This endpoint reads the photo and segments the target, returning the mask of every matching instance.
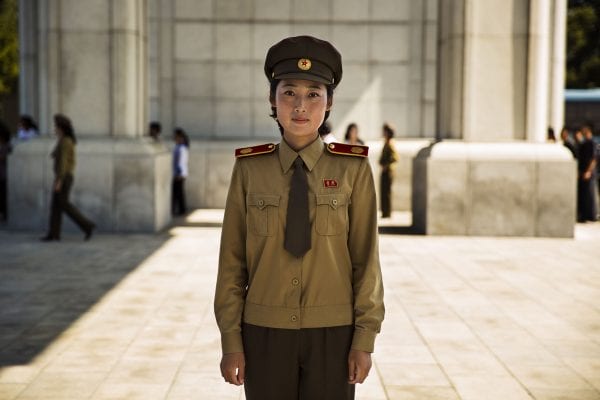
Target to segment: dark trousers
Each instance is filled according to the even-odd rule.
[[[79,227],[82,231],[87,232],[95,226],[91,221],[84,217],[74,205],[68,201],[73,182],[73,177],[70,175],[66,175],[62,182],[60,192],[53,191],[49,229],[48,236],[54,238],[60,238],[61,233],[62,217],[63,212],[73,220]]]
[[[245,390],[246,400],[349,400],[354,399],[355,386],[348,383],[348,357],[353,335],[353,326],[303,329],[298,330],[267,328],[243,323],[242,332],[246,365]]]
[[[578,221],[596,221],[598,216],[598,211],[596,181],[596,177],[594,176],[588,180],[584,180],[580,177],[578,180],[577,207],[577,215]]]
[[[187,211],[186,207],[185,192],[184,187],[185,179],[178,179],[174,178],[172,182],[172,215],[184,215]]]
[[[391,195],[392,177],[390,173],[385,171],[381,173],[380,182],[380,191],[381,207],[382,217],[391,217]]]

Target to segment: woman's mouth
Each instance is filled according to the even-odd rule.
[[[292,121],[298,124],[304,124],[309,122],[309,120],[304,118],[292,118]]]

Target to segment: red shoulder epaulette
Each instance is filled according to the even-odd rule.
[[[333,154],[347,155],[349,156],[368,157],[368,146],[358,145],[352,145],[340,143],[329,143],[326,147],[329,152]]]
[[[249,147],[239,148],[235,150],[235,157],[238,158],[252,156],[262,154],[272,153],[276,147],[274,144],[271,143]]]

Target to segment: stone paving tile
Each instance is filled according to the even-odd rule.
[[[220,344],[212,307],[218,253],[220,212],[205,211],[162,235],[96,235],[91,242],[82,242],[79,236],[66,235],[61,243],[39,243],[35,234],[0,231],[0,399],[130,399],[244,399],[243,389],[224,383],[219,372]],[[600,267],[597,262],[600,257],[600,224],[577,225],[575,239],[481,238],[405,236],[382,235],[380,242],[386,301],[386,319],[373,357],[374,366],[366,383],[357,387],[357,399],[504,399],[600,399]]]

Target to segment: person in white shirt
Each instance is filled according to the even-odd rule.
[[[19,122],[18,132],[17,133],[17,137],[19,141],[26,141],[31,139],[39,135],[37,126],[35,122],[31,116],[27,115],[21,115]]]
[[[176,128],[174,132],[174,140],[176,144],[173,154],[173,170],[172,193],[172,215],[177,216],[185,215],[187,211],[186,206],[184,184],[188,174],[189,144],[189,139],[183,128]]]

